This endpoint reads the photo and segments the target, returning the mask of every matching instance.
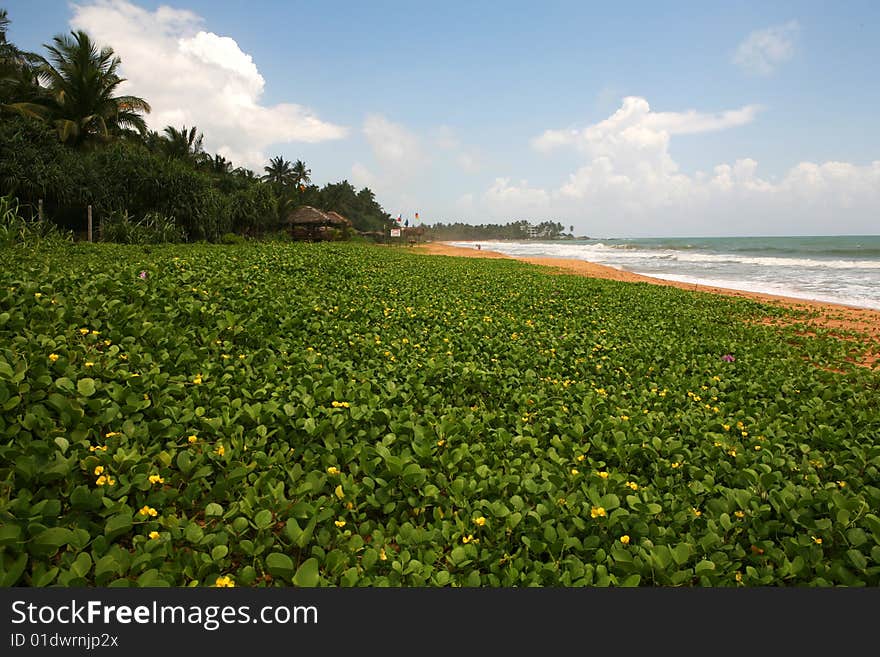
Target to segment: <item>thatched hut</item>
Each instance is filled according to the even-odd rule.
[[[293,238],[298,239],[315,241],[320,240],[337,240],[347,238],[352,224],[349,220],[335,212],[324,212],[311,206],[300,206],[288,215],[285,225]]]

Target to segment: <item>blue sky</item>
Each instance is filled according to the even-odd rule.
[[[386,210],[431,222],[461,220],[473,223],[554,219],[575,227],[575,233],[605,236],[765,234],[876,234],[880,225],[880,132],[877,128],[880,5],[874,2],[601,3],[412,3],[396,2],[346,3],[93,0],[15,0],[4,2],[12,21],[9,36],[18,46],[38,52],[56,34],[80,27],[118,51],[130,90],[152,102],[151,127],[186,123],[204,130],[206,146],[258,171],[274,155],[306,161],[317,184],[344,179],[373,189]]]

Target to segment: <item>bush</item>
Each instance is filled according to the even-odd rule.
[[[32,246],[43,243],[59,243],[72,241],[72,234],[68,231],[61,231],[53,222],[28,220],[21,215],[21,207],[17,198],[8,195],[0,197],[0,246],[10,246],[14,244],[27,244]]]
[[[148,244],[175,243],[187,241],[185,231],[178,225],[173,217],[168,217],[156,212],[146,213],[142,219],[134,220],[126,211],[111,213],[109,217],[102,225],[102,241],[126,244]]]
[[[234,233],[224,233],[221,237],[220,241],[222,244],[229,245],[242,244],[247,241],[241,236]]]

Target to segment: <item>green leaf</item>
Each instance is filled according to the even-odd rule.
[[[257,529],[261,530],[269,528],[272,524],[273,520],[273,516],[271,511],[267,509],[263,509],[256,514],[254,518],[254,523]]]
[[[279,577],[285,579],[289,579],[293,576],[295,567],[293,561],[288,555],[278,552],[273,552],[266,557],[266,567],[269,573],[274,577]],[[317,562],[315,559],[315,576],[317,576]],[[302,586],[313,586],[316,584],[298,584]],[[306,572],[302,577],[310,577]],[[299,570],[296,575],[299,576]]]
[[[90,397],[95,394],[96,388],[94,379],[90,378],[84,378],[77,381],[77,390],[79,394],[86,397]]]
[[[211,554],[212,560],[217,561],[222,559],[227,556],[229,550],[226,545],[217,545],[212,549]]]
[[[205,517],[219,517],[223,515],[223,508],[220,504],[213,502],[210,503],[205,506]]]
[[[292,582],[295,586],[304,587],[314,587],[318,585],[320,579],[319,570],[319,564],[317,559],[313,557],[303,562],[297,570],[293,578]]]
[[[130,532],[133,527],[133,516],[129,513],[121,513],[111,517],[105,524],[104,534],[107,540],[111,541],[117,537]]]
[[[21,541],[22,530],[20,526],[13,524],[7,524],[0,526],[0,547],[13,545]]]
[[[695,565],[694,571],[696,575],[700,575],[715,570],[716,566],[712,561],[706,560],[702,560]]]
[[[636,587],[640,584],[641,576],[638,572],[630,575],[620,582],[619,586],[624,587]]]
[[[43,555],[56,553],[63,546],[67,545],[72,538],[72,532],[69,528],[53,527],[43,531],[31,539],[28,543],[29,548],[32,554],[39,554]]]

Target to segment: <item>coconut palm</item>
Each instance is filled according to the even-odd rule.
[[[39,60],[38,55],[21,50],[7,40],[7,32],[10,21],[6,9],[0,9],[0,106],[4,109],[16,109],[14,105],[6,104],[28,103],[36,100],[43,94],[39,86],[35,68]]]
[[[311,181],[310,174],[311,174],[311,170],[307,168],[304,162],[298,159],[294,164],[292,170],[294,180],[293,181],[294,185],[298,188],[308,185]]]
[[[187,160],[194,162],[199,160],[204,156],[203,147],[204,135],[194,126],[188,129],[185,125],[179,130],[171,125],[164,128],[161,146],[162,151],[171,158]]]
[[[265,174],[261,179],[274,185],[281,187],[294,183],[296,179],[290,162],[285,160],[281,155],[270,159],[268,166],[264,167]]]
[[[125,80],[117,74],[121,61],[110,47],[99,48],[84,31],[75,31],[68,35],[59,35],[53,38],[53,45],[45,45],[49,54],[49,58],[39,57],[38,76],[46,90],[46,98],[40,102],[27,104],[25,111],[50,121],[55,127],[62,142],[77,146],[108,139],[134,129],[141,134],[146,133],[146,125],[142,114],[151,111],[148,102],[136,96],[116,95],[119,87]]]

